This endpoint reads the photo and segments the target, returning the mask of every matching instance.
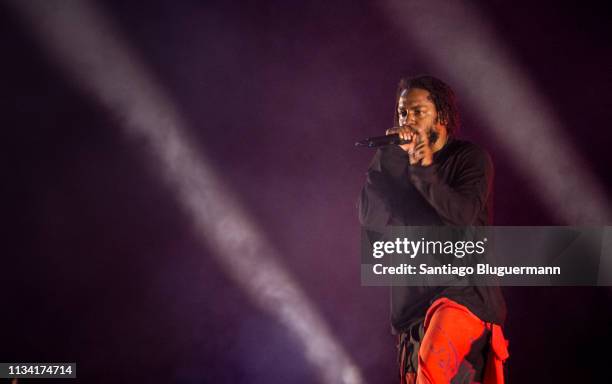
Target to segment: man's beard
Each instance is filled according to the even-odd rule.
[[[437,131],[435,130],[433,126],[431,126],[428,131],[427,135],[430,145],[434,145],[437,141],[439,137],[439,135]]]

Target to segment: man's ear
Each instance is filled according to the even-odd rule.
[[[448,122],[446,118],[441,117],[438,115],[437,119],[437,123],[441,125],[447,126]]]

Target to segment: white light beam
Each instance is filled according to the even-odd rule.
[[[486,121],[492,135],[534,186],[548,210],[564,223],[573,225],[588,224],[602,224],[611,220],[612,212],[607,196],[582,158],[576,151],[562,129],[562,125],[547,101],[542,98],[535,87],[487,22],[469,1],[447,1],[441,0],[413,1],[387,0],[384,7],[386,16],[396,25],[402,36],[424,56],[444,78],[458,89],[460,97]]]
[[[109,19],[90,2],[79,0],[51,1],[33,1],[13,0],[12,5],[34,30],[42,45],[69,77],[101,103],[120,116],[124,117],[124,128],[128,134],[145,140],[150,145],[150,152],[160,169],[160,176],[176,193],[176,197],[184,209],[192,218],[198,234],[227,273],[261,309],[271,314],[297,337],[304,349],[306,358],[319,372],[322,382],[332,384],[359,384],[363,382],[360,372],[336,340],[323,319],[289,274],[278,261],[282,258],[241,206],[232,192],[227,189],[203,156],[191,146],[187,133],[187,125],[178,112],[173,102],[156,83],[144,64],[133,54]]]

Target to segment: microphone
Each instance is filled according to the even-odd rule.
[[[363,140],[356,142],[354,146],[372,148],[389,145],[396,145],[407,144],[411,142],[411,140],[404,140],[400,138],[399,134],[393,134],[389,135],[372,137],[369,137]]]

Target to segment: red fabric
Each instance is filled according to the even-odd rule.
[[[504,384],[503,367],[503,362],[509,357],[508,348],[508,343],[503,334],[501,327],[498,325],[488,323],[487,326],[492,332],[491,342],[489,355],[487,360],[487,364],[484,377],[483,384],[497,384],[495,383]]]
[[[430,307],[427,312],[424,325],[425,333],[419,352],[419,360],[416,384],[430,384],[449,383],[458,371],[461,363],[469,352],[473,342],[480,337],[486,329],[491,330],[492,335],[489,355],[485,367],[483,384],[504,384],[503,363],[508,357],[507,342],[499,325],[485,323],[465,307],[447,298],[442,298],[435,301]],[[415,382],[413,376],[404,378],[407,383]]]

